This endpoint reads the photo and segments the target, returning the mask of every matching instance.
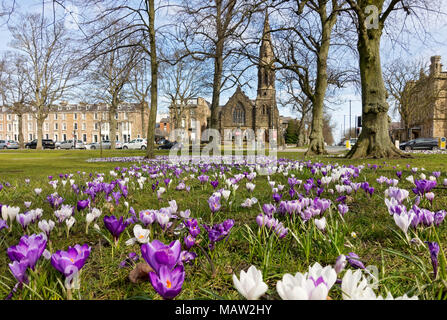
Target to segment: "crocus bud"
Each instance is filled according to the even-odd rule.
[[[337,259],[336,261],[335,268],[336,273],[338,274],[342,271],[343,271],[347,263],[345,255],[340,255]]]
[[[324,217],[320,219],[316,219],[314,220],[315,222],[316,227],[321,231],[324,231],[326,226],[326,221],[325,217]]]

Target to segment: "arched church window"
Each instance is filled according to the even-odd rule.
[[[238,124],[245,124],[245,111],[243,107],[239,105],[233,110],[233,123]]]

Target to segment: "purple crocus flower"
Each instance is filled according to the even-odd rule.
[[[271,216],[275,213],[276,213],[276,207],[274,205],[270,204],[264,204],[262,207],[263,210],[266,215]]]
[[[220,199],[220,197],[216,196],[212,196],[208,199],[208,203],[210,208],[212,212],[213,213],[214,213],[220,210],[221,206]]]
[[[167,188],[171,180],[170,178],[166,178],[165,180],[164,178],[164,182],[166,186]]]
[[[147,226],[155,222],[156,218],[156,210],[142,210],[144,211],[140,211],[139,216],[141,222],[146,226]]]
[[[61,197],[56,194],[52,194],[48,196],[47,195],[47,200],[52,208],[56,210],[61,206],[64,201],[64,198]]]
[[[26,272],[26,271],[28,267],[28,263],[25,259],[21,261],[14,261],[8,265],[10,266],[9,267],[14,276],[18,282],[19,283],[24,283],[28,284],[29,282]]]
[[[192,237],[190,234],[185,237],[184,238],[184,243],[187,249],[188,250],[194,246],[195,244],[195,239],[196,238]]]
[[[211,186],[212,185],[214,189],[216,189],[219,183],[218,179],[210,181]]]
[[[129,253],[127,258],[120,263],[120,268],[130,267],[134,265],[134,263],[138,261],[139,259],[139,255],[134,252],[130,252],[132,253]]]
[[[412,189],[412,190],[415,194],[420,195],[424,195],[424,193],[430,192],[435,186],[436,188],[437,182],[435,181],[422,179],[420,180],[414,180],[414,183],[416,186],[417,187]]]
[[[345,204],[338,204],[337,208],[338,208],[339,213],[344,217],[344,216],[349,210],[348,206]]]
[[[294,188],[290,188],[289,191],[289,195],[292,200],[296,194],[296,192]]]
[[[181,244],[179,240],[172,241],[168,246],[158,240],[152,240],[154,241],[141,245],[141,254],[144,259],[158,275],[160,273],[160,269],[164,266],[169,270],[171,270],[176,266],[179,261],[181,250]]]
[[[273,200],[278,203],[279,202],[281,201],[282,195],[283,194],[274,193],[273,196]]]
[[[90,203],[89,199],[85,199],[87,200],[81,200],[77,202],[77,211],[79,212],[83,210],[88,207]]]
[[[336,259],[335,270],[338,275],[345,267],[346,265],[346,257],[345,255],[341,255]]]
[[[121,194],[118,190],[117,192],[112,192],[112,195],[115,200],[115,204],[118,206],[119,205],[119,201],[122,195]]]
[[[115,216],[111,215],[113,216],[105,216],[103,220],[105,226],[113,236],[116,242],[119,239],[120,235],[124,230],[127,226],[127,222],[124,222],[124,218],[122,215],[118,220]]]
[[[434,216],[434,222],[435,226],[439,226],[442,222],[446,216],[446,214],[447,214],[445,210],[439,210],[441,211],[437,211]],[[1,226],[0,229],[1,231]],[[1,221],[0,223],[1,225]]]
[[[203,184],[207,182],[208,182],[209,178],[209,176],[205,175],[200,175],[202,176],[198,176],[198,180]]]
[[[399,179],[401,179],[402,175],[402,171],[397,171],[396,174]]]
[[[201,231],[199,225],[198,227],[198,222],[196,219],[190,218],[191,219],[187,219],[183,222],[186,227],[187,227],[189,232],[191,236],[195,238]]]
[[[214,249],[214,244],[222,240],[228,236],[234,224],[234,220],[230,219],[229,219],[219,224],[215,224],[215,225],[211,227],[206,225],[202,225],[208,233],[209,243],[210,241],[209,247],[211,250]]]
[[[358,255],[352,252],[350,252],[346,257],[346,258],[348,262],[353,268],[360,269],[365,269],[365,268],[364,264],[360,261],[360,259]]]
[[[67,251],[57,250],[51,257],[51,263],[54,268],[60,272],[66,277],[70,276],[75,272],[79,272],[84,265],[90,254],[91,248],[86,244],[82,245],[77,244],[73,247],[69,246]]]
[[[440,248],[437,242],[430,242],[426,241],[426,242],[428,245],[431,260],[434,272],[434,278],[436,279],[438,268],[438,256]]]
[[[184,267],[181,265],[179,265],[173,269],[171,269],[163,264],[157,273],[151,271],[149,274],[150,281],[155,290],[165,299],[172,299],[176,297],[181,291],[185,276]]]
[[[13,261],[19,261],[17,262],[25,261],[27,262],[27,266],[34,270],[34,268],[38,260],[41,256],[46,247],[47,242],[46,238],[44,234],[40,234],[38,235],[34,234],[30,236],[25,235],[20,238],[19,244],[9,247],[7,250],[8,257]]]
[[[0,221],[0,231],[4,228],[9,228],[6,221],[2,220],[1,218]],[[0,213],[1,211],[1,204],[0,206]]]
[[[185,250],[181,252],[180,257],[179,265],[183,265],[189,263],[191,263],[197,256],[198,255],[194,252],[192,252]]]

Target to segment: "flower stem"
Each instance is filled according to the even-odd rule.
[[[71,289],[67,289],[67,300],[72,300],[72,293]]]

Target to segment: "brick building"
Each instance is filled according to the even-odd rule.
[[[412,81],[406,84],[406,90],[410,90],[410,92],[415,92],[412,96],[412,109],[414,114],[410,117],[411,121],[406,122],[402,120],[399,126],[390,129],[390,134],[393,138],[401,141],[405,141],[418,138],[432,138],[447,137],[447,71],[442,71],[441,56],[432,56],[429,72],[428,76],[421,71],[420,78],[416,81]]]
[[[183,107],[179,107],[179,104],[171,105],[169,109],[169,118],[161,119],[165,121],[170,121],[164,123],[160,120],[160,129],[164,125],[164,129],[169,133],[175,129],[185,129],[188,133],[190,139],[195,140],[197,131],[199,135],[207,128],[210,116],[211,116],[210,103],[203,98],[199,97],[188,99]],[[198,122],[201,128],[196,128],[197,122]],[[176,122],[180,123],[178,127],[176,127]],[[178,121],[176,117],[180,117]],[[176,137],[172,137],[174,140]]]
[[[99,142],[102,135],[102,140],[109,140],[109,136],[110,128],[108,120],[108,106],[104,104],[74,104],[62,103],[53,107],[43,125],[43,138],[58,141],[70,140],[74,138],[83,141],[84,143]],[[138,104],[123,103],[118,107],[118,111],[114,118],[117,119],[117,128],[116,139],[123,142],[131,141],[131,139],[143,137],[141,112]],[[18,116],[9,112],[6,108],[0,108],[0,139],[13,140],[18,141]],[[37,122],[32,113],[25,113],[22,118],[24,141],[30,141],[37,138]],[[149,116],[149,107],[144,111],[144,120],[147,124]]]

